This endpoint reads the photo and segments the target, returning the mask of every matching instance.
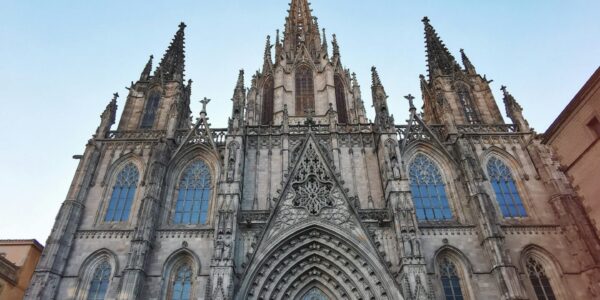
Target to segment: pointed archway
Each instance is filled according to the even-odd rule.
[[[403,299],[385,263],[350,203],[339,182],[311,134],[306,141],[266,227],[258,243],[257,248],[246,270],[237,295],[237,299],[302,299],[308,288],[318,283],[322,292],[332,299]]]

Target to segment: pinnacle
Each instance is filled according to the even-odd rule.
[[[381,85],[380,77],[379,76],[375,66],[372,66],[371,70],[372,74],[372,85],[375,86]]]
[[[424,16],[423,21],[425,28],[425,40],[427,57],[429,69],[429,76],[439,74],[444,75],[448,75],[460,69],[456,61],[437,34],[435,30],[431,25],[428,18]]]

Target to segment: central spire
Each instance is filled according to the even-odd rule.
[[[430,78],[435,75],[450,75],[455,71],[460,70],[460,67],[441,39],[440,38],[431,24],[428,17],[424,17],[422,21],[425,27],[425,38],[429,76]]]
[[[307,0],[292,0],[290,4],[289,14],[286,20],[283,45],[286,52],[297,53],[298,49],[303,45],[305,45],[311,54],[316,54],[321,44],[319,29],[316,17],[311,16],[312,11]]]
[[[156,71],[157,74],[159,74],[168,80],[183,80],[185,63],[185,54],[184,45],[185,43],[184,30],[186,26],[182,21],[179,26],[179,29],[176,33],[172,41],[162,59]]]

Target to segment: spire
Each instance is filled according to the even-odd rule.
[[[460,70],[460,68],[454,57],[450,53],[429,22],[428,16],[422,19],[425,29],[425,40],[429,73],[429,78],[436,75],[450,75],[455,71]]]
[[[232,124],[234,128],[239,128],[241,125],[241,118],[242,120],[244,105],[245,107],[246,91],[244,85],[244,70],[240,69],[236,85],[234,89],[233,97],[232,99],[233,103],[232,112],[232,116],[234,124]]]
[[[476,74],[476,72],[475,68],[472,64],[469,59],[464,52],[464,49],[461,48],[460,50],[462,62],[464,67],[468,74],[472,74],[472,75]]]
[[[117,98],[119,97],[118,93],[114,93],[112,99],[106,107],[100,117],[101,119],[101,123],[97,129],[95,137],[101,138],[105,138],[112,125],[115,123],[115,120],[117,108]]]
[[[501,89],[503,93],[503,99],[505,106],[507,115],[518,128],[522,132],[527,132],[531,130],[528,123],[523,116],[522,112],[522,108],[516,100],[507,90],[506,86],[502,85]]]
[[[326,36],[326,31],[324,27],[322,30],[322,36],[323,36],[322,40],[322,44],[321,48],[324,53],[327,54],[328,50],[328,48]]]
[[[374,66],[371,68],[372,74],[372,95],[373,105],[375,109],[376,116],[374,122],[383,128],[388,128],[393,125],[393,119],[390,117],[389,110],[387,103],[387,99],[388,97],[380,80],[379,76],[375,67]]]
[[[332,47],[333,45],[333,55],[336,56],[340,56],[339,46],[337,40],[336,36],[337,35],[333,34]]]
[[[149,59],[142,72],[140,76],[140,81],[147,81],[150,76],[152,68],[153,56],[154,55],[150,55]]]
[[[381,82],[377,71],[375,66],[372,66],[371,70],[372,74],[372,85],[373,87],[377,86],[381,86]]]
[[[305,45],[308,49],[310,53],[317,53],[313,50],[321,46],[320,41],[320,36],[316,19],[311,16],[312,11],[307,0],[292,0],[290,4],[289,14],[286,20],[283,45],[286,52],[290,52],[295,53],[300,45]]]
[[[157,69],[155,74],[163,76],[167,80],[182,80],[184,75],[185,59],[184,42],[185,44],[184,30],[186,26],[183,22],[179,24],[179,29],[176,33],[173,39],[161,61]]]
[[[270,67],[272,64],[271,50],[272,46],[270,43],[270,37],[271,36],[267,35],[265,48],[264,53],[264,61],[263,68],[262,72],[264,73],[268,70],[270,70]],[[242,75],[243,77],[243,71],[241,71]]]

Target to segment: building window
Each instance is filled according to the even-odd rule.
[[[319,288],[313,287],[302,297],[302,300],[330,300]]]
[[[596,138],[600,138],[600,121],[595,117],[594,117],[587,123],[587,127],[594,133]]]
[[[439,265],[440,269],[440,276],[442,284],[444,295],[446,300],[462,300],[464,299],[461,288],[461,283],[457,271],[455,264],[447,258],[442,258]]]
[[[475,124],[479,123],[479,119],[475,110],[471,97],[469,90],[465,85],[459,84],[457,87],[457,91],[458,99],[463,109],[465,115],[465,119],[468,124]]]
[[[171,285],[170,300],[188,300],[191,298],[192,276],[192,269],[189,264],[182,264],[176,271],[175,276]]]
[[[262,112],[261,125],[268,125],[272,123],[273,119],[273,115],[274,111],[273,112],[274,100],[274,82],[273,77],[268,77],[265,81],[263,88],[263,103]]]
[[[295,114],[299,116],[305,115],[308,112],[314,112],[314,86],[312,69],[306,66],[300,66],[296,69],[295,76],[295,89],[296,97]]]
[[[418,221],[435,221],[452,219],[452,213],[448,203],[444,183],[439,169],[433,161],[422,154],[417,154],[409,169],[410,185],[413,200]]]
[[[487,164],[487,170],[490,181],[495,193],[497,202],[500,208],[504,218],[524,217],[528,216],[521,199],[517,190],[515,181],[509,168],[500,160],[495,157],[491,157]]]
[[[90,285],[88,293],[87,300],[104,300],[105,298],[109,283],[111,268],[110,264],[108,262],[104,261],[95,269]]]
[[[107,222],[116,222],[127,221],[135,194],[139,175],[138,168],[132,163],[128,163],[117,175],[113,188],[107,211],[104,220]]]
[[[160,91],[152,91],[147,99],[140,127],[144,129],[152,128],[154,123],[159,104],[160,100]]]
[[[334,78],[335,91],[336,99],[336,103],[338,118],[338,123],[343,124],[347,124],[348,120],[346,104],[345,89],[340,76],[336,75]]]
[[[526,266],[529,278],[533,287],[535,293],[538,300],[552,300],[556,299],[548,277],[547,277],[543,267],[538,261],[531,257],[528,258]]]
[[[184,171],[180,180],[177,192],[177,200],[173,222],[176,224],[205,224],[207,220],[208,210],[212,192],[212,183],[210,171],[205,162],[201,160],[197,160],[188,166]]]

